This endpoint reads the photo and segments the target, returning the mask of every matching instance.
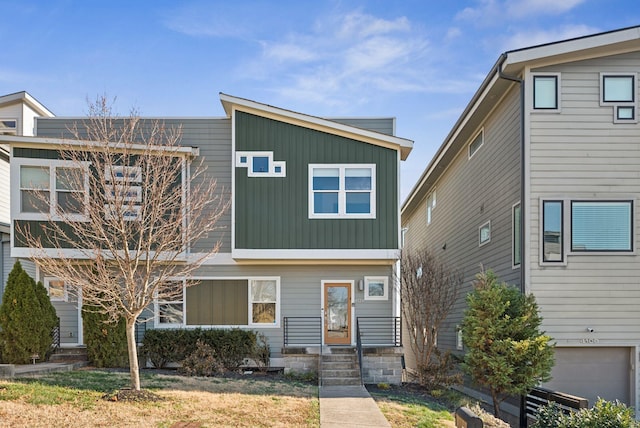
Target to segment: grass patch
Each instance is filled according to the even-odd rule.
[[[0,381],[0,421],[8,426],[64,426],[73,427],[96,426],[149,426],[170,427],[177,423],[189,423],[193,426],[204,426],[270,427],[275,426],[319,427],[318,386],[269,377],[205,378],[180,376],[168,374],[143,374],[140,380],[144,389],[152,389],[163,400],[154,402],[120,402],[103,400],[101,396],[130,385],[128,373],[97,370],[79,371],[47,374],[35,379],[17,379],[10,381]]]

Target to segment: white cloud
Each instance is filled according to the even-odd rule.
[[[509,16],[521,18],[523,17],[527,17],[533,14],[548,15],[552,15],[564,13],[585,2],[585,0],[523,0],[519,1],[510,1],[505,4]]]
[[[508,50],[534,46],[583,36],[599,32],[599,29],[583,25],[574,25],[572,26],[566,26],[552,30],[543,30],[521,31],[514,34],[505,41],[502,47],[504,51]]]
[[[475,7],[468,7],[459,12],[456,16],[457,19],[474,22],[479,26],[493,25],[498,24],[504,25],[507,19],[529,19],[534,16],[554,15],[558,15],[566,12],[585,2],[587,0],[477,0],[478,5]]]

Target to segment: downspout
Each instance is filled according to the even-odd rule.
[[[505,74],[502,69],[503,64],[507,58],[507,54],[503,53],[499,59],[498,70],[498,76],[503,79],[518,83],[520,86],[520,133],[521,163],[520,168],[521,172],[520,183],[520,255],[520,290],[525,295],[525,244],[525,222],[524,224],[525,215],[525,143],[525,84],[523,79],[518,77]],[[526,404],[526,395],[520,395],[519,426],[523,428],[527,427]]]
[[[498,74],[500,78],[518,83],[520,86],[520,147],[521,151],[520,168],[521,175],[520,180],[520,257],[520,289],[523,294],[525,293],[525,263],[526,259],[525,239],[525,188],[525,126],[525,84],[522,78],[505,74],[502,69],[503,64],[507,58],[507,54],[503,53],[499,59],[498,70]]]

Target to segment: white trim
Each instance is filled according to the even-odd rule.
[[[47,291],[47,295],[49,296],[50,301],[55,302],[64,302],[69,303],[69,297],[68,288],[67,284],[63,281],[58,279],[59,278],[48,276],[44,276],[44,285]],[[52,297],[51,292],[51,281],[62,282],[63,287],[62,291],[63,295],[61,298],[57,298]]]
[[[468,159],[471,159],[480,149],[484,144],[485,139],[484,132],[484,127],[481,127],[479,131],[474,134],[472,135],[474,135],[469,141],[467,145],[468,149],[467,151],[468,153]],[[481,136],[481,141],[479,145],[477,146],[473,152],[472,151],[471,146],[475,143],[479,136],[480,138]]]
[[[436,189],[432,187],[433,190],[427,195],[426,202],[426,221],[427,225],[431,224],[433,220],[433,212],[436,206],[437,201],[436,200]]]
[[[364,276],[364,300],[368,300],[372,301],[379,300],[377,301],[385,300],[385,301],[389,299],[389,285],[388,276]],[[382,281],[383,287],[383,296],[372,296],[369,294],[370,290],[370,284],[374,282],[378,283]]]
[[[322,345],[324,346],[326,343],[325,330],[326,332],[325,323],[325,284],[342,284],[350,286],[351,294],[351,305],[350,310],[351,316],[350,331],[351,345],[355,345],[356,336],[355,331],[356,326],[355,322],[356,318],[355,314],[356,310],[355,301],[355,292],[354,281],[352,280],[326,279],[328,280],[321,280],[321,288],[320,292],[321,296],[321,309],[320,307],[322,322]]]
[[[142,186],[133,186],[126,184],[106,184],[105,187],[105,200],[112,201],[116,200],[115,194],[118,193],[121,195],[119,197],[121,201],[130,202],[142,202]]]
[[[328,164],[308,164],[308,219],[376,219],[376,214],[377,197],[376,188],[377,177],[376,170],[376,164],[355,164],[332,163]],[[346,195],[351,192],[346,189],[345,181],[346,175],[346,169],[369,169],[371,172],[371,189],[367,191],[369,193],[370,213],[346,213],[347,204],[346,199]],[[314,169],[338,169],[339,179],[338,190],[326,191],[332,193],[338,193],[338,213],[314,213],[315,202],[314,197],[316,191],[313,188]],[[365,193],[366,191],[359,192],[353,191],[359,193]]]
[[[248,177],[286,177],[286,161],[275,161],[273,151],[240,151],[235,153],[235,168],[241,168],[239,167],[247,168],[247,173]],[[255,172],[253,169],[253,162],[255,157],[266,157],[268,160],[268,170],[263,172]],[[242,158],[246,158],[244,162],[242,162]],[[280,168],[280,171],[276,171],[276,168]]]
[[[351,260],[369,259],[388,260],[396,261],[400,256],[400,249],[297,249],[236,249],[231,252],[234,259],[277,259],[332,260],[346,259]]]
[[[89,185],[89,162],[77,162],[65,160],[47,159],[12,157],[10,161],[10,181],[14,187],[11,193],[11,218],[18,220],[42,220],[65,221],[88,221]],[[21,179],[20,174],[22,166],[28,167],[29,166],[49,168],[49,188],[45,190],[49,192],[49,213],[27,212],[25,213],[21,212]],[[82,168],[84,171],[84,190],[85,210],[85,214],[58,214],[57,207],[56,168]]]
[[[0,117],[0,122],[9,121],[14,121],[15,123],[15,127],[13,128],[1,128],[0,126],[0,135],[17,135],[19,134],[18,130],[20,129],[20,123],[19,118],[12,116],[8,116],[10,117]]]
[[[632,72],[600,72],[599,75],[600,98],[599,100],[600,106],[612,106],[613,123],[620,124],[633,124],[638,122],[638,97],[637,93],[638,83],[638,73]],[[604,101],[604,79],[607,77],[632,77],[632,101]],[[630,119],[622,119],[618,117],[618,108],[633,108],[633,117]]]
[[[11,248],[11,257],[16,258],[27,258],[36,259],[45,257],[52,258],[66,258],[82,260],[93,260],[97,254],[97,250],[93,249],[50,248],[12,247]],[[157,259],[166,261],[171,260],[174,262],[185,262],[188,256],[183,252],[177,254],[167,251],[157,256]],[[113,257],[106,252],[100,252],[101,257],[109,259]],[[137,251],[128,252],[133,257],[137,257]],[[156,253],[151,251],[148,253],[150,257],[156,257]],[[124,256],[124,251],[120,251],[120,256]],[[141,260],[146,259],[141,256]]]
[[[153,301],[154,311],[153,321],[154,323],[154,327],[159,329],[166,328],[183,328],[186,324],[186,285],[185,287],[186,279],[184,278],[177,279],[170,279],[166,282],[182,282],[182,298],[179,300],[159,300],[156,296]],[[180,302],[182,305],[182,323],[160,323],[160,314],[159,309],[160,305],[167,304],[179,304]]]
[[[280,277],[262,277],[260,278],[252,278],[248,280],[248,325],[252,327],[269,328],[279,327],[280,323],[281,296],[280,293]],[[253,323],[253,303],[272,303],[270,302],[253,302],[251,294],[251,289],[253,281],[274,281],[276,288],[275,315],[274,323]]]
[[[109,165],[105,165],[104,172],[105,182],[112,182],[116,183],[121,182],[134,183],[138,183],[142,182],[141,166]]]
[[[489,220],[484,223],[478,227],[479,247],[481,247],[491,242],[491,221]],[[488,233],[489,233],[488,239],[487,239],[483,241],[482,238],[482,233],[483,229],[488,229]]]

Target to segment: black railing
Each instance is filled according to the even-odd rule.
[[[321,317],[283,317],[284,337],[284,347],[307,346],[320,346],[322,342],[322,321]]]
[[[360,342],[358,348],[362,346],[389,346],[398,347],[402,346],[401,327],[401,317],[357,317],[357,332]]]
[[[361,384],[364,384],[363,377],[363,373],[362,352],[362,342],[361,337],[360,324],[359,322],[360,318],[356,318],[356,345],[360,375]]]
[[[52,351],[54,352],[60,348],[60,319],[61,318],[57,317],[57,324],[53,329],[51,335],[52,333]]]

